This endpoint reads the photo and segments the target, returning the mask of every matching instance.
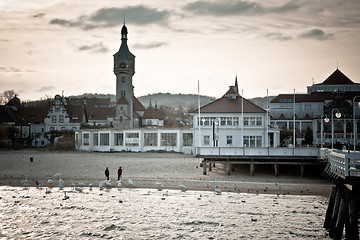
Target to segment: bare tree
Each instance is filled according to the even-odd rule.
[[[4,92],[0,94],[0,104],[3,105],[7,103],[13,98],[16,96],[15,91],[13,90],[8,90],[4,91]]]

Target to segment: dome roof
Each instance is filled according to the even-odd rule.
[[[124,24],[121,30],[121,35],[125,35],[128,34],[127,27],[124,25],[126,24]]]

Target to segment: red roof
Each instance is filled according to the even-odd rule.
[[[201,113],[241,113],[242,111],[242,100],[243,98],[244,113],[265,113],[266,111],[262,108],[258,106],[250,101],[238,95],[237,95],[235,99],[233,99],[229,98],[224,95],[224,96],[200,108]],[[194,111],[195,112],[198,110]]]

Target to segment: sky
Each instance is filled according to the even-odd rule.
[[[9,90],[14,90],[22,101],[35,100],[58,94],[68,96],[89,93],[115,94],[116,78],[113,72],[113,56],[119,49],[121,42],[120,32],[125,20],[128,31],[128,47],[135,56],[135,73],[133,81],[135,97],[159,92],[170,93],[197,94],[199,81],[200,94],[220,98],[234,82],[237,75],[239,87],[245,98],[260,97],[266,96],[267,88],[270,95],[295,92],[306,93],[306,86],[322,82],[338,68],[354,82],[360,83],[360,0],[269,0],[265,1],[239,0],[188,0],[183,1],[157,0],[138,1],[100,0],[0,0],[0,93]]]

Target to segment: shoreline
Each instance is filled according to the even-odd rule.
[[[162,185],[161,190],[165,191],[166,189],[173,190],[181,190],[179,186],[181,184],[185,185],[188,191],[213,191],[217,188],[224,192],[242,193],[261,194],[290,195],[312,195],[328,197],[332,186],[331,182],[327,184],[315,183],[305,184],[303,183],[273,182],[250,181],[219,181],[197,180],[185,179],[187,180],[175,179],[145,179],[131,178],[134,184],[130,185],[127,179],[123,179],[121,188],[144,189],[159,189],[156,183],[160,182]],[[65,179],[64,187],[69,188],[71,184],[75,184],[75,186],[79,186],[79,181],[87,185],[83,188],[89,188],[89,184],[92,183],[94,188],[99,188],[99,183],[105,179]],[[0,186],[19,187],[23,187],[21,178],[0,178]],[[46,178],[39,178],[35,179],[28,179],[28,184],[32,187],[36,188],[35,180],[36,180],[45,185],[41,188],[55,188],[59,189],[57,179],[53,179],[55,184],[49,185]],[[118,189],[116,179],[110,180],[114,189]]]
[[[161,182],[164,189],[180,190],[179,184],[184,184],[188,190],[203,191],[210,191],[218,187],[222,192],[235,192],[261,194],[316,195],[328,197],[333,184],[329,180],[316,176],[312,176],[309,169],[309,176],[301,178],[298,174],[298,169],[291,168],[283,168],[278,177],[273,176],[272,168],[258,167],[255,176],[249,176],[249,168],[245,166],[238,167],[230,176],[226,175],[224,167],[220,164],[216,165],[207,175],[202,175],[202,169],[199,165],[201,160],[192,156],[175,153],[108,153],[71,151],[67,152],[48,152],[32,150],[22,150],[18,151],[0,151],[0,186],[15,186],[22,187],[22,181],[28,178],[28,184],[32,187],[36,187],[35,180],[44,184],[44,188],[49,187],[47,183],[48,179],[54,180],[53,188],[58,188],[58,184],[56,174],[59,173],[64,182],[65,187],[82,182],[87,186],[92,182],[94,188],[99,188],[99,182],[105,180],[104,171],[107,166],[110,170],[110,177],[112,185],[116,186],[117,176],[117,168],[122,165],[123,171],[122,188],[140,188],[157,189],[156,183]],[[134,181],[133,185],[128,185],[128,179]],[[33,163],[29,159],[33,157]]]

